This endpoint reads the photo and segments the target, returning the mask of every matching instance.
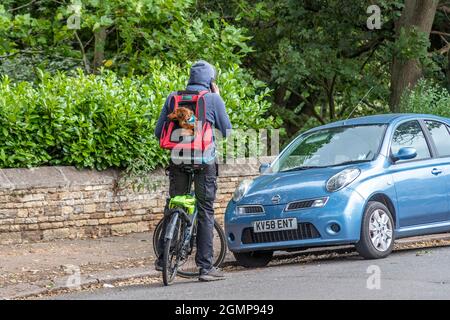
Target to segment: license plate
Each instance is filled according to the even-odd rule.
[[[261,221],[257,221],[253,222],[253,230],[255,233],[262,232],[279,231],[286,230],[290,230],[297,229],[297,219],[295,218],[287,218],[283,219],[267,220]]]

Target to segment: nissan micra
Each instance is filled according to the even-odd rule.
[[[393,251],[394,239],[450,231],[450,119],[430,115],[404,114],[388,114],[340,121],[312,129],[298,136],[287,146],[271,164],[263,164],[260,168],[261,175],[252,180],[245,180],[240,183],[226,209],[225,224],[228,245],[240,265],[248,267],[260,267],[268,264],[275,250],[294,251],[310,247],[354,244],[359,254],[365,258],[384,258]]]

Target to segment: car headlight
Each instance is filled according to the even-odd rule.
[[[252,180],[246,179],[245,178],[235,190],[232,197],[233,201],[237,202],[242,199],[242,198],[245,194],[250,186],[252,182]]]
[[[350,168],[342,171],[338,173],[333,176],[327,181],[326,186],[327,191],[332,192],[338,191],[347,186],[355,180],[360,174],[360,169],[356,168]]]

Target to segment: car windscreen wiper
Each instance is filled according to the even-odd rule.
[[[312,169],[321,168],[325,168],[322,166],[297,166],[299,167],[295,167],[287,170],[280,171],[283,172],[298,171]]]
[[[329,166],[331,167],[340,166],[342,165],[355,164],[369,162],[373,160],[367,159],[363,160],[355,160],[347,161],[340,163],[332,165]]]

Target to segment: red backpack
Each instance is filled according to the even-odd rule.
[[[211,124],[206,119],[206,112],[207,108],[204,96],[206,94],[210,92],[206,90],[204,91],[179,91],[171,95],[169,103],[169,113],[173,112],[179,107],[185,107],[191,109],[195,116],[194,136],[181,136],[181,129],[176,120],[171,122],[168,118],[164,123],[160,139],[160,144],[161,148],[173,150],[174,149],[180,149],[184,154],[193,152],[194,151],[206,151],[213,143],[213,132]]]

